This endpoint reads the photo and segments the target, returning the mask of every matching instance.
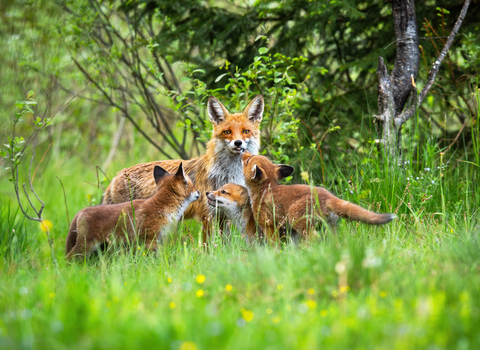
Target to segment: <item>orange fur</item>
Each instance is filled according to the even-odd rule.
[[[123,242],[135,242],[137,238],[145,242],[146,248],[150,250],[157,250],[157,239],[166,234],[169,226],[177,222],[183,214],[188,205],[199,198],[200,194],[184,171],[181,163],[176,173],[171,175],[159,166],[152,171],[157,190],[154,196],[146,200],[142,199],[118,204],[94,206],[86,208],[77,213],[72,221],[66,241],[66,259],[82,259],[87,256],[99,245],[112,242],[114,239]]]
[[[243,186],[229,183],[221,187],[219,190],[206,192],[206,195],[211,213],[214,215],[219,211],[225,214],[227,219],[236,225],[237,229],[242,231],[245,235],[247,242],[252,242],[256,237],[256,226],[247,189]]]
[[[121,170],[115,177],[104,193],[102,203],[107,204],[121,203],[133,199],[149,198],[154,194],[156,189],[155,184],[150,175],[154,166],[158,165],[169,171],[177,167],[179,163],[183,162],[187,174],[193,181],[197,189],[204,193],[208,190],[216,189],[227,183],[236,183],[244,186],[241,155],[245,150],[257,154],[260,146],[260,133],[259,126],[263,116],[263,97],[259,94],[249,104],[242,113],[231,114],[216,98],[210,97],[207,105],[209,116],[213,125],[212,137],[207,145],[206,154],[186,161],[182,160],[167,160],[140,164]],[[207,233],[209,212],[205,196],[202,195],[200,199],[191,205],[184,214],[184,218],[196,218],[204,221],[204,233]],[[242,146],[236,147],[235,142]]]
[[[267,157],[245,153],[243,157],[245,182],[249,191],[253,214],[259,228],[263,230],[268,239],[274,239],[279,228],[287,224],[297,233],[309,235],[318,223],[324,220],[334,228],[338,217],[342,217],[375,225],[386,224],[396,217],[392,214],[377,214],[352,203],[338,198],[324,188],[304,185],[281,185],[277,183],[282,179],[291,175],[294,171],[293,167],[285,165],[275,165]]]

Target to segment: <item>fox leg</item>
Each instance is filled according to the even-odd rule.
[[[263,227],[264,236],[267,242],[269,242],[269,243],[278,241],[277,237],[278,233],[276,229],[276,227],[273,223],[269,224],[270,223],[265,223],[265,225]]]
[[[71,260],[75,258],[78,260],[82,260],[84,257],[88,257],[90,253],[94,250],[95,246],[95,242],[89,237],[87,225],[84,218],[80,215],[77,219],[76,223],[77,225],[77,235],[75,244],[66,256],[66,260]]]
[[[67,255],[72,249],[75,245],[77,240],[78,233],[77,232],[77,219],[78,215],[76,215],[73,219],[71,223],[69,231],[66,239],[66,243],[65,254]]]
[[[310,238],[312,236],[312,232],[314,228],[314,223],[313,225],[312,220],[308,220],[305,216],[296,220],[292,220],[292,224],[291,225],[293,229],[294,230],[301,235],[306,238]]]
[[[157,237],[153,236],[155,237],[147,238],[145,241],[145,249],[151,252],[156,252],[158,249],[158,244]]]
[[[204,247],[206,248],[208,245],[208,241],[211,236],[212,226],[211,220],[207,217],[209,216],[204,216],[202,222],[202,242]]]

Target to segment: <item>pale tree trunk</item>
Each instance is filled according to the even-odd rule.
[[[377,68],[378,88],[378,115],[374,115],[375,122],[379,123],[379,138],[377,142],[381,144],[385,155],[395,164],[401,164],[401,132],[403,124],[414,115],[417,107],[422,103],[434,81],[440,65],[454,40],[468,9],[471,0],[466,0],[459,16],[442,51],[430,71],[426,85],[418,97],[416,96],[415,83],[419,67],[419,56],[418,33],[414,0],[392,0],[392,10],[394,21],[397,49],[396,59],[391,75],[388,75],[387,68],[382,57],[379,57],[379,63]],[[404,112],[403,110],[410,94],[411,99],[415,99]]]

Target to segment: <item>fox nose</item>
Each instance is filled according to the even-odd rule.
[[[209,196],[211,192],[209,191],[207,191],[206,194],[206,196]]]
[[[236,140],[234,143],[234,145],[238,147],[242,146],[242,141],[240,140]]]

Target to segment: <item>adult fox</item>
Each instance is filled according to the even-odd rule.
[[[208,99],[207,108],[209,117],[213,125],[212,137],[207,145],[206,154],[189,160],[173,160],[157,161],[140,164],[121,170],[112,181],[104,193],[102,204],[115,204],[137,199],[143,199],[151,197],[156,192],[156,185],[151,175],[155,166],[160,166],[170,172],[177,168],[182,161],[186,174],[191,178],[195,186],[202,194],[201,198],[189,206],[184,214],[184,218],[196,218],[203,221],[204,233],[204,240],[208,227],[209,212],[205,195],[206,191],[217,189],[228,183],[232,183],[246,186],[243,174],[242,154],[246,151],[252,154],[258,154],[260,146],[260,123],[263,117],[264,105],[264,98],[258,94],[247,106],[242,113],[230,113],[214,96]]]

